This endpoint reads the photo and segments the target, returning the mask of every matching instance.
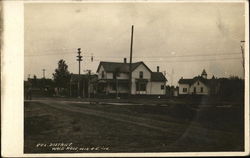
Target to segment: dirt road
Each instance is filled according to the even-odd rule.
[[[71,142],[78,146],[108,146],[110,150],[104,152],[114,152],[153,151],[225,151],[229,150],[234,151],[242,150],[243,146],[243,141],[238,138],[242,137],[242,133],[216,129],[208,129],[198,122],[195,116],[191,120],[174,118],[167,115],[168,107],[156,107],[121,105],[108,105],[90,104],[74,101],[61,101],[47,99],[49,100],[34,100],[25,103],[25,118],[26,122],[25,139],[26,141],[25,146],[27,152],[51,152],[49,148],[33,148],[39,142],[49,143],[54,142]],[[37,129],[40,125],[42,128]]]

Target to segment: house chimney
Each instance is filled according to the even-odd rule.
[[[159,72],[159,66],[157,66],[157,72]]]
[[[125,57],[124,59],[124,63],[127,63],[127,59]]]

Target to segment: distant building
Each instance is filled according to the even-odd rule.
[[[178,87],[174,88],[173,96],[178,96],[179,94],[179,87],[177,86]]]
[[[100,62],[100,63],[97,70],[98,78],[98,90],[100,93],[111,94],[129,94],[129,89],[130,91],[129,84],[129,63],[126,62],[126,58],[124,58],[124,62]],[[132,95],[165,95],[165,89],[167,80],[163,74],[163,73],[159,72],[159,67],[157,67],[157,71],[153,73],[143,61],[139,62],[132,63],[132,82],[131,91]]]
[[[96,87],[95,89],[97,79],[97,75],[93,74],[81,74],[80,77],[80,93],[80,97],[92,97],[96,92]],[[70,92],[70,96],[74,97],[78,97],[78,87],[79,75],[77,74],[71,74],[70,81],[70,86],[69,90]]]
[[[29,88],[30,89],[31,89],[33,97],[34,96],[52,96],[54,92],[53,93],[54,84],[53,80],[48,78],[37,78],[34,74],[34,77],[32,78],[28,78],[28,80],[26,81],[24,81],[24,94],[25,92],[25,95]]]
[[[189,95],[193,94],[198,95],[214,95],[218,93],[219,88],[219,84],[218,79],[215,79],[214,75],[211,79],[207,79],[207,74],[205,70],[203,70],[201,74],[201,76],[197,76],[191,79],[187,79],[181,78],[178,83],[179,85],[179,95]]]
[[[179,87],[177,86],[178,87],[172,86],[168,86],[170,85],[166,86],[166,96],[169,97],[178,96],[179,94],[178,95],[179,91]]]

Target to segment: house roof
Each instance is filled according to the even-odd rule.
[[[97,72],[99,72],[100,67],[103,66],[104,70],[107,72],[116,72],[116,71],[120,72],[129,73],[129,63],[117,62],[102,62],[104,61],[100,62],[99,66],[98,67]],[[152,71],[143,63],[145,62],[139,61],[141,62],[132,63],[132,71],[136,69],[139,65],[143,64],[151,73]]]
[[[158,72],[152,72],[151,75],[151,81],[158,82],[162,82],[160,81],[164,82],[167,81],[166,77],[162,74],[164,73]]]
[[[178,83],[181,84],[189,84],[190,85],[194,83],[199,80],[200,81],[204,83],[205,84],[209,83],[208,82],[208,79],[206,79],[200,76],[197,76],[192,79],[185,79],[181,78]]]
[[[100,62],[100,63],[98,67],[97,72],[99,72],[101,66],[103,66],[104,70],[107,72],[116,72],[116,71],[125,73],[129,73],[129,63],[119,62],[102,62],[104,61]],[[164,73],[158,72],[152,72],[147,66],[144,62],[141,61],[139,62],[132,63],[132,71],[134,71],[138,66],[142,64],[150,71],[151,75],[151,81],[158,82],[163,82],[167,81],[167,80],[163,74]]]
[[[178,83],[181,84],[192,84],[193,83],[193,79],[180,79]]]
[[[203,78],[202,76],[197,76],[192,79],[185,79],[181,78],[178,82],[180,84],[187,84],[191,85],[195,83],[197,81],[199,81],[203,83],[208,86],[211,84],[214,84],[212,83],[216,82],[220,80],[216,79],[213,77],[210,79]]]

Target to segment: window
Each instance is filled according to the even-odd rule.
[[[104,77],[104,71],[102,71],[102,75],[101,75],[103,79]]]
[[[196,87],[194,87],[194,93],[196,93]]]
[[[164,85],[161,85],[161,90],[164,90]]]
[[[203,87],[201,87],[200,92],[203,93]]]
[[[197,83],[199,86],[199,81]]]
[[[183,88],[183,92],[187,92],[187,88]]]
[[[143,77],[143,72],[141,70],[139,73],[139,78],[142,79]]]

